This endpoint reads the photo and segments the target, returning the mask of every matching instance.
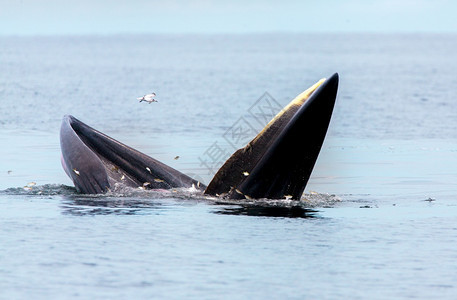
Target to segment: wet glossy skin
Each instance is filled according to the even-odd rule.
[[[94,194],[107,192],[115,183],[121,183],[128,186],[148,188],[168,189],[175,187],[184,187],[199,186],[200,184],[186,175],[138,151],[121,143],[90,127],[72,116],[65,116],[62,123],[60,135],[63,165],[67,173],[73,181],[76,187],[81,193]]]
[[[195,186],[205,190],[205,194],[225,197],[233,199],[254,198],[280,199],[285,198],[300,199],[318,156],[327,131],[336,98],[338,86],[338,73],[328,79],[320,81],[296,98],[277,115],[247,146],[235,152],[216,174],[207,188],[196,180],[132,148],[117,141],[85,124],[72,116],[65,116],[62,123],[60,136],[62,153],[62,164],[67,174],[80,192],[90,194],[105,193],[117,183],[135,187],[163,189]]]

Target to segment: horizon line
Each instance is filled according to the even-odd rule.
[[[457,31],[435,31],[413,30],[388,31],[382,30],[359,31],[343,30],[315,30],[298,31],[284,30],[269,30],[265,31],[252,31],[238,32],[234,31],[208,32],[195,31],[183,32],[143,32],[137,31],[133,32],[82,32],[78,33],[74,32],[58,33],[0,33],[0,37],[58,37],[99,36],[103,37],[120,36],[223,36],[221,35],[234,36],[261,35],[301,35],[305,34],[314,35],[456,35]]]

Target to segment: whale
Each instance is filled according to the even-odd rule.
[[[104,194],[118,185],[148,189],[197,188],[205,195],[220,197],[230,199],[300,199],[313,171],[328,130],[336,100],[339,81],[339,75],[336,73],[328,78],[321,79],[296,97],[288,104],[250,141],[243,147],[235,151],[219,169],[207,185],[137,150],[132,148],[97,130],[70,115],[64,115],[60,130],[61,161],[63,168],[74,184],[77,191],[84,194]]]

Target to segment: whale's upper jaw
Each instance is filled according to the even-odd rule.
[[[74,183],[78,191],[89,194],[97,194],[107,192],[116,183],[121,183],[128,186],[149,188],[166,189],[177,187],[191,187],[192,185],[205,187],[197,181],[178,171],[96,130],[70,115],[66,115],[63,119],[60,134],[60,141],[62,153],[62,166]]]
[[[229,198],[235,199],[246,198],[260,198],[279,199],[286,198],[299,199],[303,192],[308,181],[322,146],[329,124],[336,99],[339,78],[337,72],[325,81],[321,81],[300,95],[294,100],[268,124],[266,128],[245,147],[235,152],[220,169],[208,186],[205,193],[212,195],[224,195]]]

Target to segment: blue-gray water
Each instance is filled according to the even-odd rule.
[[[457,296],[457,203],[455,185],[457,179],[457,35],[338,35],[267,34],[263,35],[35,37],[0,37],[0,298],[11,299],[83,298],[87,299],[164,298],[243,298],[342,299],[430,298],[453,299]],[[105,196],[82,196],[77,194],[60,166],[59,128],[63,114],[72,114],[92,126],[123,142],[207,183],[211,178],[211,171],[200,161],[215,142],[230,153],[234,151],[223,136],[240,117],[247,122],[255,122],[247,110],[267,91],[281,106],[321,78],[335,73],[340,73],[340,86],[335,110],[326,140],[303,199],[296,206],[289,201],[232,203],[220,203],[217,199],[201,197],[194,189],[164,192],[131,190],[115,191]],[[135,98],[154,90],[159,103],[139,103]]]

